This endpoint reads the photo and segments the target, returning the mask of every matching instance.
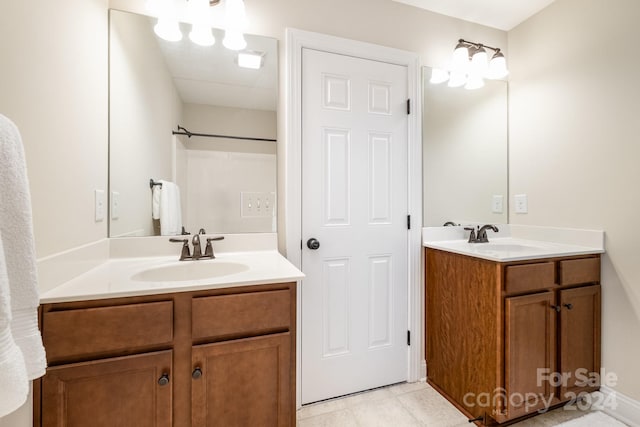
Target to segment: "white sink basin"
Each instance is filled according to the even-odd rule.
[[[240,263],[210,260],[204,261],[185,261],[156,267],[141,271],[133,275],[131,279],[135,281],[150,282],[170,282],[195,281],[235,274],[249,270],[248,266]]]

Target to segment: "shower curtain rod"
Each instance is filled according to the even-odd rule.
[[[171,130],[173,135],[186,135],[189,139],[193,136],[207,137],[214,138],[222,138],[244,140],[259,141],[276,142],[278,141],[275,139],[264,138],[248,137],[237,136],[223,135],[214,134],[194,133],[189,131],[185,128],[178,125],[178,131]]]

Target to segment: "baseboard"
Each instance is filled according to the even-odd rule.
[[[426,375],[427,371],[426,364],[426,360],[423,359],[421,362],[420,372],[419,375],[420,381],[426,381]]]
[[[629,397],[615,390],[605,386],[602,386],[600,391],[604,394],[604,405],[603,412],[623,422],[631,427],[640,427],[640,402]]]

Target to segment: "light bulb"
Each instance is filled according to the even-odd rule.
[[[506,65],[506,60],[503,54],[498,50],[493,56],[489,64],[488,78],[494,79],[498,79],[506,77],[509,73]]]
[[[233,50],[241,50],[246,49],[247,43],[242,32],[240,31],[227,29],[225,32],[225,36],[223,41],[223,45],[228,49]]]
[[[437,68],[433,68],[430,80],[431,85],[432,84],[438,84],[443,83],[449,80],[449,72],[445,70]]]
[[[452,70],[450,74],[450,78],[448,84],[449,87],[459,87],[465,84],[467,80],[467,78],[466,73],[461,71],[456,70]]]

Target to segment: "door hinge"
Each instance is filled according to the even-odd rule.
[[[303,247],[303,242],[301,239],[300,244],[300,248],[302,251]]]
[[[411,113],[411,104],[410,99],[407,99],[407,115],[410,115]]]
[[[407,345],[410,346],[411,344],[411,337],[409,329],[407,332]]]
[[[407,229],[411,230],[411,215],[407,215]]]

